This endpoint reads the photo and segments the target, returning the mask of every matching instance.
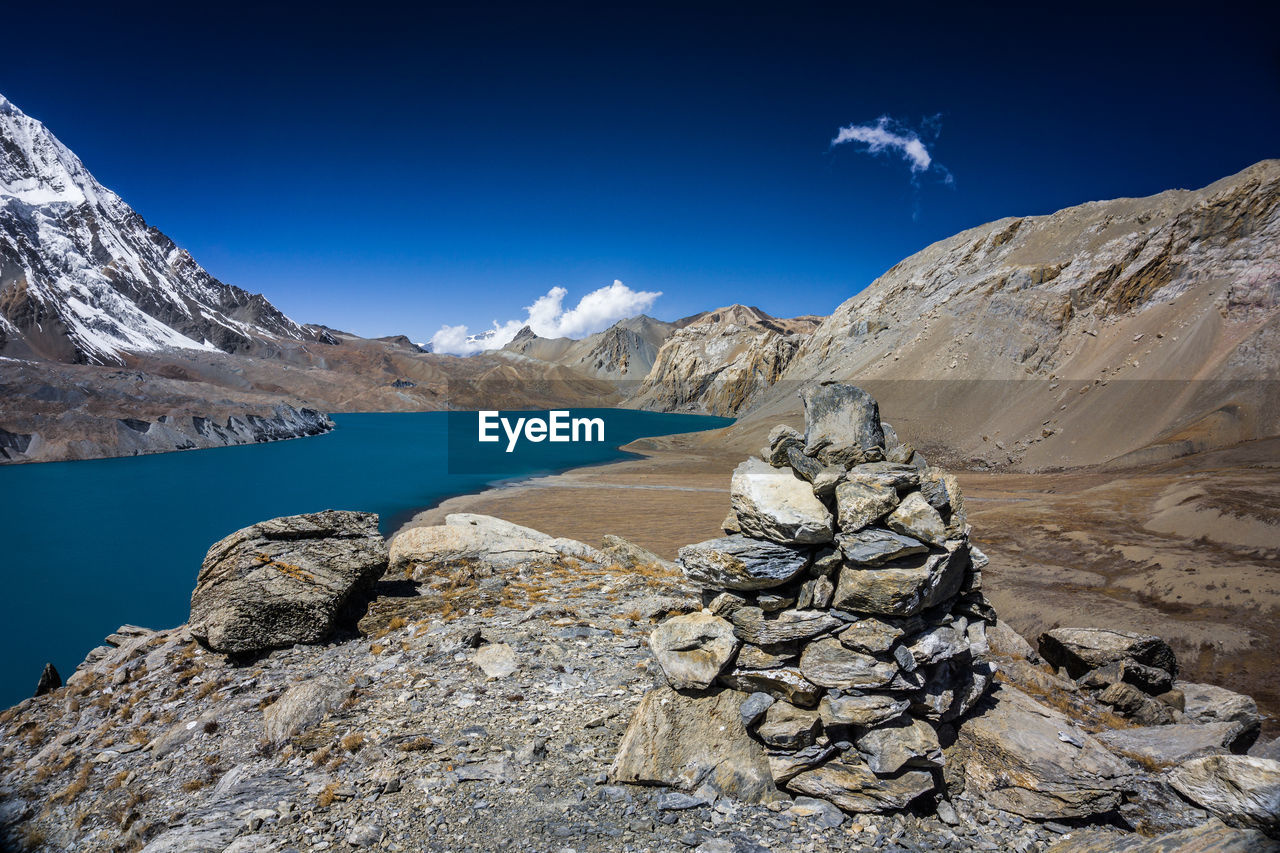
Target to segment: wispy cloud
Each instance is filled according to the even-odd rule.
[[[945,183],[950,184],[954,182],[951,173],[934,159],[925,140],[916,130],[888,116],[881,116],[873,122],[842,127],[831,143],[831,147],[852,142],[865,144],[866,152],[875,155],[884,154],[900,156],[908,165],[914,183],[919,176],[932,171],[938,172]],[[940,129],[940,116],[932,116],[923,121],[922,128],[930,139],[935,139]]]
[[[555,287],[524,308],[525,318],[502,321],[494,320],[491,327],[473,335],[466,325],[444,325],[431,338],[432,349],[437,352],[466,355],[499,348],[510,342],[523,326],[527,325],[540,337],[562,337],[579,338],[602,330],[620,320],[648,310],[662,292],[635,291],[616,279],[612,284],[584,295],[574,307],[567,309],[563,305],[568,292],[564,287]]]

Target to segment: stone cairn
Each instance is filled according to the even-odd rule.
[[[880,420],[877,402],[853,385],[826,383],[805,393],[806,432],[776,426],[760,455],[739,465],[733,474],[726,536],[681,548],[678,561],[687,577],[703,588],[703,611],[668,619],[653,631],[649,642],[670,686],[650,691],[632,720],[612,769],[614,780],[667,785],[712,800],[721,795],[759,801],[779,797],[779,790],[824,799],[851,813],[897,810],[942,786],[942,747],[953,741],[959,720],[987,693],[995,669],[980,657],[987,652],[985,629],[996,617],[979,590],[985,555],[970,545],[963,501],[955,476],[929,464]]]

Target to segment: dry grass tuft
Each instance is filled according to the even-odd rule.
[[[354,732],[343,737],[339,742],[341,747],[349,753],[356,753],[365,745],[365,738],[363,734]]]
[[[325,786],[317,797],[317,805],[321,808],[328,808],[336,800],[335,792],[338,786],[336,781]]]

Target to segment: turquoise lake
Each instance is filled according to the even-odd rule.
[[[412,513],[451,496],[478,491],[497,480],[528,477],[625,458],[619,446],[637,438],[718,428],[733,422],[725,418],[606,409],[582,409],[571,415],[606,419],[605,443],[523,443],[498,474],[449,474],[449,413],[334,414],[337,429],[321,436],[263,444],[110,459],[0,467],[0,569],[5,587],[0,616],[11,640],[0,662],[0,708],[30,696],[46,661],[52,661],[65,680],[87,651],[124,623],[164,629],[186,622],[191,594],[203,556],[211,544],[235,530],[264,519],[326,509],[377,511],[385,535],[397,529]]]

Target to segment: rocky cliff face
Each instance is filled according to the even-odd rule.
[[[855,378],[895,410],[895,425],[916,444],[932,444],[968,466],[1016,465],[1035,469],[1119,460],[1148,461],[1280,432],[1280,392],[1274,380],[1280,334],[1280,161],[1265,161],[1198,191],[1175,190],[1147,198],[1088,203],[1044,216],[1005,219],[965,231],[907,258],[837,309],[805,340],[787,364],[775,393],[756,395],[760,424],[797,409],[798,387],[818,379]]]
[[[317,339],[262,297],[225,284],[210,276],[187,252],[145,221],[117,195],[101,185],[70,150],[41,124],[0,95],[0,354],[94,364],[123,364],[124,354],[176,348],[237,353],[271,351],[273,339],[300,340]]]
[[[779,380],[799,350],[804,338],[820,323],[817,317],[774,318],[756,308],[734,305],[704,314],[673,333],[658,353],[653,366],[629,404],[636,407],[664,411],[697,411],[719,415],[734,415],[748,408],[757,395]]]
[[[516,354],[540,361],[564,366],[594,378],[612,380],[641,380],[649,373],[660,348],[677,326],[643,315],[619,321],[608,329],[577,340],[568,338],[547,339],[538,336],[527,326],[501,351]]]

